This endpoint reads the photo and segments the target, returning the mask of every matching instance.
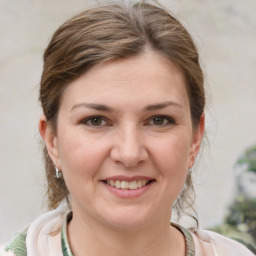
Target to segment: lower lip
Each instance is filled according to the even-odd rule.
[[[154,180],[147,185],[137,189],[120,189],[109,185],[103,182],[102,182],[109,191],[115,195],[122,198],[135,198],[141,196],[147,192],[151,187],[154,182]]]

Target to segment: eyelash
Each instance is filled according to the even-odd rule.
[[[99,124],[101,125],[93,125],[92,123],[88,123],[90,122],[94,119],[101,119],[101,121],[105,121],[108,127],[110,124],[107,124],[107,119],[102,116],[90,116],[90,117],[83,119],[80,123],[90,126],[99,127],[106,126],[104,125]]]
[[[163,126],[172,125],[176,124],[175,120],[172,118],[168,116],[162,115],[156,115],[149,118],[146,123],[148,123],[150,125],[159,126]],[[94,127],[110,126],[111,125],[105,117],[101,116],[91,116],[89,117],[84,119],[79,123]],[[150,122],[155,121],[153,120],[157,118],[161,119],[166,123],[158,125],[156,124],[150,124]],[[103,124],[95,125],[91,123],[93,119],[100,119],[101,122],[106,122],[106,124]],[[167,124],[166,122],[167,120]]]
[[[174,124],[176,124],[175,120],[171,117],[163,115],[156,115],[152,117],[148,120],[152,121],[157,118],[164,119],[162,120],[167,121],[167,123],[158,125],[154,124],[151,125],[160,126],[164,126]]]

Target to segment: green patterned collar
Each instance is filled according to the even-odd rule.
[[[61,231],[61,243],[63,256],[74,256],[70,248],[67,235],[67,226],[68,222],[72,219],[72,212],[69,212],[64,219]]]
[[[186,246],[186,256],[195,256],[195,247],[193,238],[190,232],[186,229],[181,226],[174,223],[171,223],[171,225],[175,227],[179,230],[181,231],[185,238]]]
[[[72,212],[70,212],[64,220],[63,223],[61,231],[61,240],[62,250],[63,256],[74,256],[70,248],[67,235],[67,224],[72,218]],[[188,230],[176,224],[172,223],[170,224],[180,230],[183,234],[185,238],[186,244],[186,256],[195,256],[195,247],[192,235],[191,234]]]

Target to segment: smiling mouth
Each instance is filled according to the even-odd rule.
[[[117,189],[130,190],[135,190],[143,187],[146,186],[155,181],[156,180],[146,180],[142,179],[144,180],[125,181],[121,180],[104,180],[103,182],[107,184],[112,187],[119,188]]]

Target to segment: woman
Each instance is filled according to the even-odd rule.
[[[250,251],[236,242],[223,237],[215,233],[196,228],[189,230],[170,222],[170,218],[175,210],[179,216],[193,201],[193,190],[190,171],[196,159],[204,133],[204,112],[205,100],[202,71],[198,59],[198,54],[190,35],[180,23],[163,9],[144,2],[128,5],[121,2],[97,7],[83,12],[65,23],[56,31],[44,55],[44,67],[41,80],[40,99],[44,113],[39,122],[39,131],[45,143],[45,162],[48,185],[49,208],[54,209],[32,223],[24,232],[17,235],[2,251],[0,255],[32,256],[37,255],[141,255],[175,255],[179,256],[206,255],[253,255]],[[68,207],[63,206],[66,199]]]

